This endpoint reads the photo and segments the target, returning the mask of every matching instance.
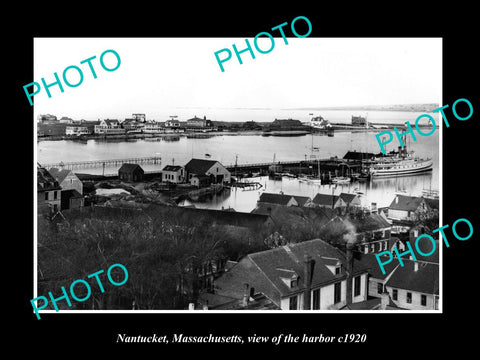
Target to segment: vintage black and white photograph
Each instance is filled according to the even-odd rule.
[[[246,312],[327,312],[442,312],[442,239],[439,233],[442,195],[442,135],[444,123],[442,116],[442,39],[437,37],[391,37],[322,38],[305,36],[309,24],[301,17],[296,23],[296,35],[289,25],[284,27],[285,37],[267,27],[258,30],[267,32],[257,38],[233,37],[206,38],[39,37],[34,39],[34,78],[26,89],[25,106],[32,100],[35,126],[35,228],[33,313],[39,318],[67,313]],[[469,101],[459,101],[455,107],[459,118],[469,116]],[[457,224],[458,237],[467,237],[469,224]]]

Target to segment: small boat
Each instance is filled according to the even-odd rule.
[[[205,156],[206,158],[210,158],[212,156],[210,154],[206,153]]]
[[[350,182],[350,178],[346,177],[336,177],[332,178],[332,183],[335,184],[349,184]]]

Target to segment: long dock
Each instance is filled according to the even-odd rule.
[[[105,166],[105,167],[112,166],[116,166],[121,165],[125,163],[144,164],[161,164],[161,157],[157,156],[155,157],[140,157],[132,158],[116,159],[96,160],[92,161],[70,162],[63,162],[47,164],[41,164],[43,167],[48,169],[54,167],[62,167],[66,169],[72,170],[84,168],[95,168]]]
[[[336,158],[326,158],[324,159],[310,159],[256,163],[238,164],[229,164],[224,166],[233,174],[238,173],[261,172],[261,173],[276,172],[281,172],[287,169],[316,173],[319,164],[323,173],[334,172],[340,165],[345,165],[352,170],[355,169],[357,172],[361,167],[361,162],[347,162],[342,159]],[[42,164],[40,165],[46,168],[59,167],[70,170],[75,170],[89,168],[96,168],[120,166],[125,163],[144,164],[161,164],[161,157],[155,156],[153,157],[142,157],[118,159],[113,159],[73,162],[65,162]],[[154,171],[153,173],[157,173],[160,171]]]

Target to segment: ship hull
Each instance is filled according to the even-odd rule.
[[[406,175],[422,173],[423,172],[427,172],[432,170],[433,162],[429,161],[422,165],[416,166],[409,168],[387,169],[378,169],[371,171],[371,176],[375,178],[384,177],[389,177]]]

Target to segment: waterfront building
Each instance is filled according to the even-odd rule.
[[[165,127],[170,128],[179,128],[180,126],[181,125],[179,120],[174,119],[170,119],[165,122]]]
[[[50,168],[48,171],[52,176],[59,184],[63,190],[75,190],[82,195],[83,193],[83,184],[76,174],[71,170],[60,168]]]
[[[230,183],[231,179],[231,173],[219,162],[214,160],[198,159],[191,159],[185,166],[186,180],[194,185],[198,182],[201,177],[209,178],[210,183],[222,184],[223,183]]]
[[[429,206],[424,198],[404,195],[396,195],[390,205],[388,209],[388,218],[394,220],[406,221],[413,222],[431,217],[435,214]]]
[[[339,309],[349,304],[367,300],[367,269],[354,258],[351,249],[346,254],[320,239],[315,239],[247,255],[214,282],[214,294],[236,299],[243,299],[245,291],[245,284],[248,284],[251,294],[261,293],[265,295],[277,306],[283,310],[334,310]]]
[[[146,133],[164,133],[165,131],[165,127],[164,129],[163,123],[159,122],[151,121],[144,123],[143,132]]]
[[[257,206],[259,206],[263,204],[271,204],[289,206],[298,206],[298,203],[296,199],[291,195],[272,193],[263,192],[260,196],[258,201],[257,202]]]
[[[162,181],[164,182],[168,182],[177,184],[186,182],[185,181],[185,170],[183,166],[175,165],[167,165],[163,168],[162,173]]]
[[[37,163],[37,211],[38,215],[51,215],[57,212],[61,209],[61,188],[57,180],[44,168]]]
[[[95,134],[101,134],[105,135],[114,134],[124,134],[126,130],[122,128],[119,121],[115,119],[103,119],[105,120],[101,120],[99,124],[95,126],[94,130]]]
[[[204,119],[198,118],[195,114],[194,118],[188,119],[186,123],[187,130],[188,129],[208,128],[210,128],[214,127],[213,126],[212,121],[207,119],[205,115],[203,118]]]
[[[121,127],[126,130],[127,133],[136,133],[134,132],[140,133],[145,125],[144,123],[132,118],[133,119],[126,119],[121,123]]]
[[[143,179],[144,171],[139,164],[133,164],[125,163],[119,168],[118,173],[119,179],[123,181],[131,182],[135,182],[142,181]]]
[[[313,198],[312,203],[313,206],[321,207],[325,207],[333,209],[339,208],[343,208],[345,209],[347,205],[346,203],[340,196],[336,195],[325,194],[317,193],[317,195]]]
[[[346,207],[350,209],[356,209],[360,207],[361,207],[361,201],[359,196],[355,194],[347,193],[342,192],[339,196],[346,204]]]
[[[74,136],[89,135],[93,132],[91,130],[88,126],[76,125],[69,125],[71,126],[66,126],[65,131],[65,135],[70,136]]]

